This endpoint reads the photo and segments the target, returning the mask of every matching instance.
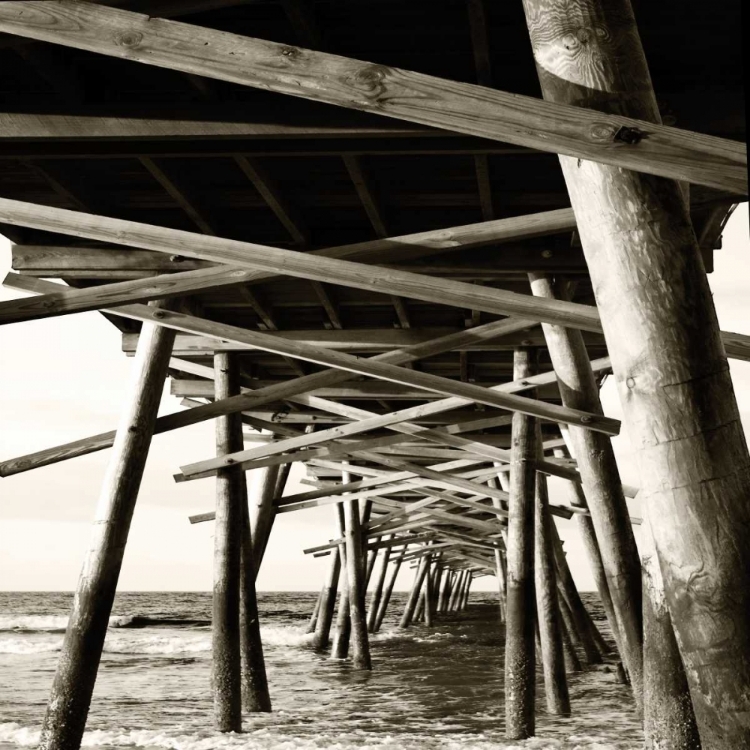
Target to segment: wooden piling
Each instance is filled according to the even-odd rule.
[[[591,516],[583,513],[576,513],[575,521],[582,539],[590,569],[615,642],[622,659],[623,647],[620,642],[619,626],[609,589],[609,585]],[[564,488],[571,506],[582,508],[588,508],[582,486],[573,482],[566,482]],[[564,459],[569,458],[570,454],[567,448],[556,448],[553,452],[556,457]]]
[[[633,677],[633,692],[639,707],[642,699],[642,628],[640,563],[618,468],[610,438],[596,437],[588,430],[573,426],[568,431],[581,477],[585,501],[589,509],[616,619],[619,646],[628,671]],[[581,331],[563,326],[543,324],[542,328],[558,382],[562,402],[569,407],[603,414],[598,388],[591,366]],[[532,291],[536,296],[551,299],[566,299],[570,296],[564,280],[555,284],[547,274],[531,273],[529,277]]]
[[[581,599],[569,568],[556,527],[552,526],[550,530],[553,543],[553,547],[556,570],[556,579],[558,586],[558,590],[569,611],[584,654],[586,663],[590,665],[602,663],[602,654],[595,640],[589,616]]]
[[[338,548],[340,564],[343,575],[339,575],[339,598],[335,633],[331,650],[331,659],[343,659],[348,656],[349,650],[351,627],[349,597],[348,578],[346,564],[346,550],[345,543],[341,543]],[[346,526],[343,503],[338,503],[336,507],[339,526],[340,536],[345,538]]]
[[[379,608],[383,593],[383,588],[385,584],[392,548],[393,547],[387,546],[383,548],[380,567],[371,597],[367,617],[367,622],[368,632],[374,633]]]
[[[560,157],[620,393],[625,423],[639,460],[642,500],[652,508],[652,527],[670,613],[683,660],[702,742],[715,750],[750,746],[750,550],[745,534],[750,525],[750,460],[703,261],[680,185],[669,180],[568,157]],[[544,98],[659,123],[660,115],[629,0],[557,0],[552,9],[548,0],[523,0]],[[613,144],[632,151],[648,138],[641,129],[619,128],[607,136]],[[571,18],[577,19],[576,43],[571,46]]]
[[[507,552],[507,608],[505,654],[506,738],[512,740],[525,739],[535,734],[535,647],[534,638],[536,614],[534,583],[534,505],[537,448],[536,433],[533,419],[519,413],[514,413],[512,419],[510,489]],[[535,375],[537,352],[527,348],[519,348],[514,351],[514,380]]]
[[[563,612],[564,604],[558,595],[558,611],[565,663],[565,668],[568,673],[574,673],[584,671],[574,645],[569,623],[566,619]]]
[[[216,508],[214,542],[214,571],[212,617],[212,685],[215,727],[219,732],[240,732],[242,724],[240,617],[240,586],[244,495],[240,486],[246,479],[240,467],[229,467],[216,473]],[[215,396],[217,400],[239,394],[239,371],[235,354],[218,351],[214,356]],[[232,414],[215,419],[216,444],[217,456],[229,454],[241,448],[241,416]]]
[[[700,750],[701,744],[688,684],[666,601],[662,575],[654,546],[647,510],[645,509],[641,537],[644,595],[644,734],[646,750]]]
[[[129,390],[118,427],[97,507],[92,535],[74,597],[73,606],[61,651],[41,734],[40,747],[44,750],[78,750],[84,731],[134,509],[153,432],[175,334],[172,330],[144,323],[138,343]]]
[[[388,579],[385,588],[376,617],[374,628],[376,634],[381,628],[392,594],[393,589],[397,578],[405,555],[409,545],[407,543],[396,559],[393,565],[393,569],[391,575]]]
[[[372,669],[369,647],[365,606],[365,572],[362,564],[364,560],[359,505],[357,500],[344,501],[346,560],[347,586],[350,617],[352,662],[355,668],[367,670]]]
[[[444,613],[447,609],[448,604],[452,590],[452,586],[455,575],[453,571],[448,568],[445,573],[442,587],[440,593],[437,605],[437,609],[438,613]]]
[[[275,516],[274,499],[278,480],[279,466],[272,466],[254,470],[250,483],[250,523],[255,564],[256,578],[260,569]]]
[[[315,651],[321,651],[328,647],[339,582],[341,565],[339,549],[337,548],[332,551],[327,578],[321,593],[319,613],[312,645]]]
[[[412,622],[421,591],[422,586],[427,570],[427,563],[426,554],[420,558],[419,565],[415,574],[414,582],[409,594],[400,623],[401,628],[409,627]]]
[[[323,594],[323,590],[322,588],[316,599],[316,602],[314,606],[306,632],[309,634],[314,633],[316,628],[320,610],[321,601]]]
[[[433,579],[434,567],[428,558],[427,565],[427,573],[424,580],[423,587],[423,610],[424,622],[427,627],[432,627],[433,623],[432,615],[433,611]]]
[[[246,483],[243,478],[241,485],[243,490],[242,539],[242,560],[240,585],[241,597],[241,616],[240,620],[242,661],[242,708],[249,713],[270,712],[272,707],[265,665],[265,661],[262,643],[255,582],[257,576],[254,566],[255,562],[249,518],[249,509]],[[241,424],[238,431],[241,440]]]
[[[553,542],[549,526],[554,523],[550,515],[546,479],[541,473],[536,475],[535,537],[535,584],[538,619],[547,709],[553,715],[569,715],[571,710],[567,683],[557,595]],[[540,448],[538,455],[542,456],[541,445],[541,429],[537,422],[537,444]]]

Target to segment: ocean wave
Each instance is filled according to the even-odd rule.
[[[165,750],[501,750],[623,750],[634,745],[608,742],[599,737],[571,736],[566,741],[536,737],[520,742],[502,742],[482,736],[460,735],[438,737],[424,734],[389,734],[367,737],[359,733],[307,736],[293,736],[267,728],[252,730],[242,734],[219,734],[203,736],[191,733],[182,733],[153,730],[131,730],[119,729],[87,731],[83,738],[82,747],[122,747],[161,748]],[[40,731],[14,723],[0,724],[0,742],[21,747],[36,747],[40,739]]]
[[[68,615],[41,615],[18,614],[14,615],[0,615],[0,632],[6,631],[31,633],[38,632],[65,632],[68,622]],[[109,617],[109,628],[128,629],[138,629],[155,627],[170,628],[210,626],[211,621],[206,619],[163,617],[151,617],[139,615],[118,615]]]
[[[104,653],[166,655],[203,653],[211,651],[211,637],[209,633],[197,635],[188,633],[152,634],[114,630],[108,634],[104,647]],[[54,652],[60,650],[63,641],[61,637],[52,638],[26,637],[6,637],[0,637],[0,653],[11,654],[29,654]],[[313,636],[302,631],[296,626],[268,626],[261,628],[261,636],[264,645],[268,647],[303,647],[309,644]]]
[[[68,615],[43,615],[16,614],[12,615],[0,615],[0,631],[27,632],[65,632],[69,619]],[[111,616],[109,620],[109,627],[128,627],[130,622],[137,618],[130,616]]]

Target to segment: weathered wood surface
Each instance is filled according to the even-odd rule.
[[[507,550],[507,590],[505,684],[506,737],[510,740],[524,739],[535,734],[535,633],[536,611],[534,572],[534,557],[535,461],[537,457],[536,429],[531,418],[515,413],[512,426],[512,459],[509,487],[510,493]],[[517,349],[514,356],[514,379],[522,379],[534,375],[537,364],[537,350]]]
[[[630,678],[636,705],[642,706],[642,652],[643,632],[641,600],[641,580],[639,558],[617,463],[611,441],[593,438],[585,432],[572,427],[566,433],[572,444],[571,454],[577,461],[586,503],[590,511],[614,612],[617,622],[617,643]],[[603,414],[596,378],[590,368],[585,344],[577,331],[557,325],[542,324],[554,370],[557,374],[561,398],[566,405]],[[566,284],[556,284],[545,274],[529,274],[533,294],[549,298],[566,299],[567,293]]]
[[[82,739],[115,594],[132,517],[148,453],[171,351],[173,332],[157,325],[146,326],[134,365],[131,382],[101,492],[91,539],[79,580],[42,730],[40,745],[45,750],[78,750]]]
[[[676,183],[561,156],[561,162],[603,322],[625,418],[640,468],[643,501],[650,506],[655,545],[664,577],[666,597],[685,668],[702,742],[713,750],[750,746],[750,546],[746,544],[750,523],[750,460],[709,285],[682,191]],[[523,0],[543,92],[547,99],[621,112],[659,123],[660,115],[630,3],[623,0],[602,3],[592,0]],[[577,19],[578,35],[571,34],[571,18]]]
[[[540,639],[546,702],[548,712],[557,715],[569,715],[571,711],[570,700],[566,676],[561,627],[557,597],[554,551],[554,546],[550,526],[554,522],[549,513],[549,500],[546,479],[537,473],[535,497],[534,568],[537,609],[537,617]],[[541,445],[541,429],[537,423],[537,445]]]
[[[312,644],[314,650],[321,651],[327,648],[329,644],[331,626],[333,621],[337,591],[340,577],[341,563],[338,546],[332,552],[326,581],[321,592],[320,609]]]
[[[277,400],[318,387],[345,381],[351,375],[335,370],[331,370],[310,375],[258,392],[229,399],[157,419],[155,432],[163,432],[192,424],[224,414],[247,409]],[[112,444],[114,432],[102,434],[5,462],[0,465],[0,476],[6,476],[106,448]],[[382,361],[393,363],[403,363],[450,349],[466,335],[473,335],[468,331],[438,340],[373,357],[367,362]],[[19,277],[13,284],[32,291],[50,289],[55,284],[26,277]],[[126,310],[129,317],[137,316],[142,320],[151,320],[151,314],[147,306],[131,305]],[[519,321],[503,322],[496,324],[488,324],[484,332],[493,329],[498,336],[501,329],[513,328]],[[227,333],[227,327],[215,323],[208,323],[214,336],[217,324],[222,332],[218,338]],[[190,319],[199,326],[203,333],[205,323],[195,318]],[[184,324],[190,316],[184,316],[181,320]],[[404,369],[399,375],[412,372]],[[118,315],[124,311],[119,307]],[[156,318],[161,322],[166,318]]]
[[[233,467],[227,467],[216,474],[216,505],[214,543],[214,570],[212,612],[212,685],[215,727],[222,732],[240,732],[242,727],[241,663],[240,632],[240,576],[242,549],[243,505],[245,498],[241,485],[245,480],[244,473]],[[235,354],[219,353],[214,356],[215,394],[217,399],[226,398],[239,393],[239,371]],[[216,449],[219,455],[229,453],[242,441],[240,415],[234,414],[215,419]]]
[[[48,301],[50,309],[69,312],[115,306],[232,283],[237,284],[260,280],[279,273],[317,281],[341,284],[345,286],[475,309],[496,314],[511,315],[569,325],[596,332],[601,330],[596,309],[588,305],[535,298],[528,295],[410,272],[379,268],[375,274],[371,265],[317,253],[304,253],[107,217],[0,198],[0,222],[29,227],[175,255],[180,255],[229,265],[165,275],[154,279],[139,279],[114,283],[101,288],[60,292],[64,297]],[[4,304],[6,323],[43,316],[45,309],[32,299]]]
[[[684,668],[675,636],[664,590],[664,583],[646,510],[641,537],[641,556],[643,575],[644,652],[643,666],[644,714],[644,737],[646,750],[701,750],[701,743]]]
[[[680,130],[646,121],[539,100],[352,59],[85,3],[5,2],[0,8],[0,31],[245,85],[468,134],[715,187],[728,188],[744,195],[747,191],[746,149],[743,144]]]

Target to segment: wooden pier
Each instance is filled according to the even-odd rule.
[[[7,477],[105,449],[112,452],[42,732],[44,750],[77,750],[81,744],[139,486],[152,436],[213,419],[217,455],[175,467],[175,482],[206,481],[206,512],[189,520],[215,524],[212,692],[216,731],[241,731],[243,714],[272,711],[273,687],[266,676],[255,583],[277,515],[331,504],[331,537],[303,552],[330,560],[309,625],[311,648],[362,670],[378,669],[369,640],[382,626],[399,572],[415,569],[400,628],[429,627],[466,609],[475,577],[497,578],[498,628],[505,632],[505,705],[497,707],[510,741],[535,735],[537,672],[543,673],[547,712],[563,717],[572,713],[566,674],[587,670],[610,651],[579,597],[556,526],[571,523],[579,532],[615,642],[623,692],[632,691],[649,748],[727,750],[750,747],[750,464],[727,359],[750,360],[750,337],[719,329],[708,282],[725,223],[748,192],[739,1],[717,7],[694,0],[528,0],[502,4],[479,0],[44,0],[0,3],[0,233],[11,239],[13,269],[3,284],[33,296],[0,303],[0,325],[97,310],[119,330],[134,371],[120,421],[110,432],[0,460],[0,476]],[[621,424],[603,413],[599,387],[613,374],[640,470],[640,486],[623,485],[611,443]],[[165,378],[185,410],[157,417]],[[305,466],[304,492],[284,492],[294,463]],[[647,517],[640,551],[632,528],[642,522],[627,504],[637,496]],[[548,493],[547,477],[564,479],[565,493]]]

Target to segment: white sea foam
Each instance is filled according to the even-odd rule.
[[[161,748],[165,750],[553,750],[621,750],[629,746],[621,743],[611,744],[598,737],[572,736],[565,740],[534,738],[521,742],[507,743],[484,737],[467,735],[439,736],[412,734],[386,734],[379,736],[366,736],[359,733],[291,737],[272,728],[264,728],[242,734],[220,734],[201,736],[190,733],[120,729],[91,731],[84,734],[82,747],[122,747]],[[12,723],[0,724],[0,743],[12,744],[19,747],[36,747],[41,735],[38,730]]]
[[[149,633],[146,629],[113,631],[108,633],[104,648],[105,652],[121,654],[135,654],[166,655],[186,653],[190,654],[211,652],[211,638],[209,633],[194,634],[189,631],[174,631],[161,630],[157,633]],[[62,647],[63,637],[40,637],[35,634],[17,635],[0,634],[0,654],[38,654],[58,651]],[[311,642],[312,635],[304,632],[297,626],[269,626],[261,629],[261,635],[264,645],[268,647],[305,647]]]
[[[43,615],[16,614],[12,615],[0,615],[0,631],[31,632],[45,631],[52,632],[64,632],[68,623],[68,615]],[[126,627],[132,620],[132,616],[111,616],[109,620],[109,627]]]

